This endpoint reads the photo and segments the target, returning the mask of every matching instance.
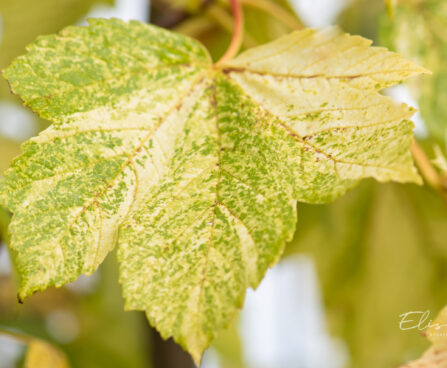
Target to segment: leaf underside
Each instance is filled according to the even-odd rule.
[[[165,338],[171,336],[193,355],[196,363],[219,330],[227,326],[243,303],[246,287],[256,287],[269,267],[278,261],[286,241],[292,237],[296,221],[296,202],[322,203],[336,199],[363,177],[373,177],[380,181],[420,182],[408,149],[412,140],[412,109],[379,94],[379,90],[425,70],[386,49],[370,47],[370,40],[343,34],[336,29],[298,31],[270,43],[247,51],[221,67],[214,67],[204,47],[192,39],[135,21],[92,19],[88,27],[68,27],[57,35],[40,37],[4,73],[12,88],[39,115],[54,122],[52,126],[22,146],[23,154],[15,160],[0,184],[0,201],[14,213],[10,227],[12,251],[21,277],[20,299],[51,286],[59,287],[97,269],[107,254],[117,245],[120,274],[127,309],[145,310],[149,320]]]

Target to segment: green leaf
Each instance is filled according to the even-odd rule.
[[[345,32],[353,34],[358,34],[373,40],[377,39],[378,24],[380,18],[386,10],[385,1],[379,0],[380,1],[360,0],[351,0],[347,2],[347,6],[342,10],[337,18],[337,23]]]
[[[422,78],[416,83],[410,83],[411,92],[418,100],[422,115],[430,132],[441,144],[445,142],[447,131],[447,66],[445,62],[447,55],[447,8],[447,3],[442,0],[412,0],[402,2],[396,7],[393,22],[384,16],[381,23],[380,38],[383,44],[422,64],[431,70],[434,75],[430,78]]]
[[[34,111],[55,124],[23,145],[24,154],[15,160],[0,184],[0,201],[13,212],[10,243],[21,278],[20,299],[53,285],[59,287],[83,274],[92,274],[116,243],[126,308],[146,311],[149,321],[166,337],[171,336],[191,353],[196,362],[219,330],[226,327],[243,304],[246,287],[256,287],[268,268],[278,261],[286,241],[292,238],[296,221],[295,202],[325,203],[343,194],[362,177],[373,177],[381,181],[420,182],[409,152],[412,136],[411,109],[377,93],[379,89],[425,70],[384,49],[370,47],[370,41],[342,34],[334,28],[323,31],[305,30],[293,33],[266,45],[246,51],[236,59],[220,67],[213,66],[205,48],[192,39],[142,23],[92,19],[89,27],[69,27],[56,36],[41,37],[4,72],[12,87]]]

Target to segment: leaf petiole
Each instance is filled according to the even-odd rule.
[[[242,44],[244,29],[243,13],[240,1],[238,0],[230,0],[233,16],[233,23],[234,21],[232,38],[228,48],[224,54],[215,64],[215,66],[219,66],[224,63],[234,58],[237,54]]]
[[[444,184],[443,180],[436,170],[427,156],[424,151],[416,141],[414,141],[411,147],[411,152],[423,178],[427,185],[438,191],[446,204],[447,204],[447,191]]]

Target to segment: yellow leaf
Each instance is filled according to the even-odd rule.
[[[33,339],[29,344],[28,350],[26,355],[24,368],[69,368],[68,362],[64,354],[58,349],[46,342],[37,339]]]

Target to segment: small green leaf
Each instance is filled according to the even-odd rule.
[[[23,145],[23,155],[16,159],[0,184],[0,201],[14,213],[10,227],[12,248],[21,277],[20,299],[52,285],[59,287],[83,274],[92,274],[117,243],[121,282],[127,309],[143,310],[164,337],[173,336],[197,361],[220,329],[226,328],[243,303],[246,287],[256,287],[269,267],[278,261],[286,241],[292,238],[296,220],[296,200],[319,204],[332,200],[351,188],[360,178],[373,177],[380,181],[420,182],[409,151],[412,137],[411,109],[377,93],[379,89],[426,70],[382,48],[370,48],[370,41],[340,33],[337,29],[297,31],[264,46],[249,50],[222,67],[214,67],[203,45],[186,37],[142,23],[95,19],[86,27],[69,27],[56,36],[41,37],[4,72],[14,90],[35,111],[55,124]]]

